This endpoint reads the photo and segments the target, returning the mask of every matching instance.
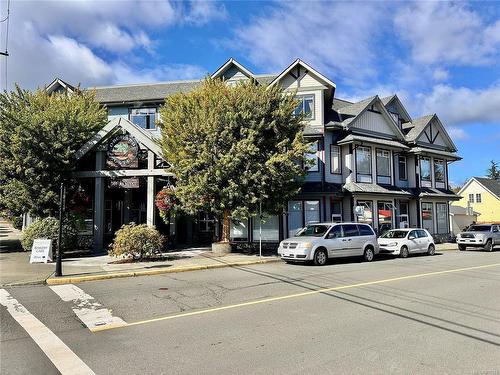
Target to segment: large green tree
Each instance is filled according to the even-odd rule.
[[[500,180],[500,169],[498,163],[493,160],[491,160],[490,164],[490,168],[487,169],[487,177],[492,179],[499,180]]]
[[[278,87],[267,88],[252,81],[230,86],[221,81],[207,78],[199,88],[191,92],[178,94],[168,97],[161,111],[162,146],[164,155],[171,165],[176,177],[176,194],[184,211],[193,214],[201,210],[207,210],[223,218],[223,241],[229,241],[230,218],[241,219],[257,213],[261,202],[263,210],[269,213],[281,212],[285,203],[299,191],[305,174],[303,166],[307,161],[304,156],[310,146],[303,136],[304,123],[301,117],[292,115],[297,103],[292,95],[286,95]]]
[[[57,212],[60,181],[72,168],[74,154],[96,131],[104,126],[107,120],[106,110],[95,100],[95,93],[78,91],[71,93],[66,92],[49,94],[44,90],[28,91],[17,87],[14,91],[0,93],[0,211],[9,216],[18,216],[25,212],[40,216],[52,215]]]

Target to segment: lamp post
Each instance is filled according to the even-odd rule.
[[[259,255],[261,259],[262,257],[262,200],[260,200],[259,205]]]
[[[65,190],[64,181],[62,181],[60,185],[60,191],[59,214],[59,224],[58,237],[56,255],[56,264],[55,277],[62,277],[62,248],[61,244],[62,240],[64,205],[64,198]]]

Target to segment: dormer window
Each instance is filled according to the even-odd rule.
[[[314,119],[314,95],[300,95],[295,98],[300,101],[299,105],[295,108],[294,115],[299,116],[297,115],[303,114],[306,119],[310,120]]]
[[[156,127],[155,122],[157,118],[157,110],[154,106],[150,108],[137,108],[131,109],[130,116],[130,121],[136,125],[144,129],[155,129]]]

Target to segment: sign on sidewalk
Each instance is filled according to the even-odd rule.
[[[52,239],[35,239],[32,246],[32,250],[30,259],[30,263],[47,263],[47,261],[52,261]]]

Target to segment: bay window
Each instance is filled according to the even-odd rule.
[[[421,180],[426,181],[431,181],[431,171],[430,158],[426,157],[422,157],[420,160],[420,170]]]
[[[407,180],[407,161],[406,156],[403,156],[399,155],[398,157],[398,161],[399,179],[402,180]]]
[[[366,147],[358,146],[356,149],[356,182],[365,182],[372,183],[372,168],[371,147]]]
[[[390,179],[391,175],[390,170],[390,151],[384,150],[377,150],[376,153],[377,180],[378,183],[383,183],[387,184],[391,182]]]
[[[434,159],[434,173],[435,181],[438,182],[443,182],[444,184],[445,178],[445,172],[444,161],[442,160]]]
[[[331,145],[330,148],[330,172],[333,174],[341,174],[341,155],[340,146],[335,145]]]

